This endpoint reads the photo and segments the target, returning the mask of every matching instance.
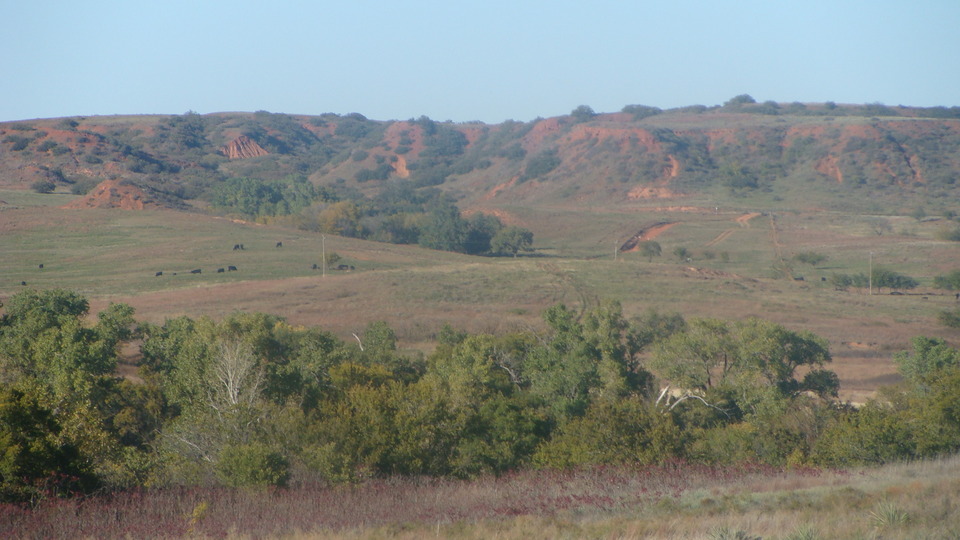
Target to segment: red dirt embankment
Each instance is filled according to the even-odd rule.
[[[678,222],[661,222],[649,226],[642,229],[620,247],[620,252],[628,252],[636,250],[641,242],[653,240],[667,230],[680,223]]]
[[[127,210],[162,209],[167,209],[171,206],[150,195],[142,189],[132,184],[117,180],[106,180],[98,185],[85,197],[72,201],[61,207],[67,209],[106,208],[117,208]]]

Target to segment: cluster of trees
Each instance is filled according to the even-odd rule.
[[[875,267],[869,275],[864,273],[852,274],[831,274],[830,283],[839,290],[845,290],[851,287],[862,289],[874,288],[880,291],[885,288],[895,291],[911,290],[920,285],[916,279],[882,267]]]
[[[823,339],[756,318],[733,322],[652,312],[628,320],[614,301],[580,312],[556,304],[543,314],[546,331],[524,331],[504,335],[470,334],[446,326],[438,332],[436,349],[427,356],[400,353],[394,332],[383,322],[370,323],[356,341],[345,342],[322,329],[291,326],[272,314],[237,313],[223,319],[177,317],[159,325],[136,322],[129,306],[113,304],[88,324],[86,299],[67,290],[24,291],[10,298],[0,326],[0,499],[21,500],[108,488],[178,484],[279,485],[310,478],[340,483],[385,475],[471,476],[533,467],[556,468],[588,465],[646,463],[683,459],[707,463],[758,461],[779,465],[875,463],[955,451],[960,445],[960,352],[935,339],[916,338],[913,351],[896,357],[906,382],[859,410],[836,403],[837,377],[824,367],[831,359]],[[116,377],[119,345],[135,337],[142,341],[138,382]]]
[[[219,184],[213,191],[211,202],[216,209],[255,218],[296,215],[298,225],[305,230],[400,244],[417,244],[432,249],[479,255],[515,256],[532,250],[533,233],[525,228],[505,225],[495,216],[477,213],[465,218],[454,203],[437,191],[418,191],[410,183],[396,184],[371,200],[353,193],[354,198],[342,198],[328,190],[316,187],[302,176],[292,176],[280,182],[269,182],[251,178],[233,178]]]

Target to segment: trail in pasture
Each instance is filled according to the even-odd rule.
[[[735,227],[724,231],[712,240],[706,243],[704,247],[711,247],[729,238],[736,230]],[[761,215],[760,213],[747,213],[737,217],[734,221],[744,228],[750,228],[750,220]]]

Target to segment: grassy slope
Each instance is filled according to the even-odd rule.
[[[0,299],[15,293],[25,280],[30,288],[66,287],[90,297],[94,312],[112,301],[133,304],[140,319],[157,323],[177,315],[221,317],[235,310],[274,312],[297,324],[320,326],[347,338],[373,320],[387,320],[407,347],[425,349],[443,322],[475,332],[501,332],[541,327],[540,312],[557,301],[580,307],[615,297],[630,317],[652,308],[695,316],[734,318],[757,316],[774,320],[794,329],[807,329],[829,340],[846,398],[859,401],[879,384],[895,380],[892,353],[906,348],[912,335],[951,336],[935,322],[938,311],[955,306],[953,296],[929,289],[934,276],[960,266],[956,245],[934,239],[940,223],[890,217],[895,232],[877,236],[862,216],[812,211],[750,216],[750,208],[726,208],[679,211],[647,206],[603,208],[535,207],[525,211],[503,207],[528,221],[535,230],[539,255],[514,259],[480,258],[393,245],[316,234],[207,216],[166,211],[62,210],[55,207],[68,198],[4,191],[0,199],[8,202],[0,212]],[[871,251],[874,263],[918,278],[923,283],[918,294],[898,296],[835,291],[819,278],[835,273],[867,272]],[[660,222],[677,223],[657,237],[664,254],[650,263],[636,252],[615,254],[613,249],[647,226]],[[819,269],[793,263],[790,274],[805,276],[803,283],[783,276],[778,262],[802,251],[818,251],[831,257]],[[313,270],[324,247],[357,269],[351,272]],[[682,245],[694,256],[692,261],[679,261],[671,252]],[[230,264],[239,268],[237,272],[215,273]],[[185,273],[194,268],[203,268],[201,275]],[[231,249],[242,242],[244,251]]]

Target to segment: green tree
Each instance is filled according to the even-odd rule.
[[[527,229],[516,226],[508,226],[499,230],[494,236],[491,241],[491,251],[496,254],[503,255],[512,255],[515,259],[520,251],[527,252],[533,251],[533,233]]]
[[[642,398],[635,396],[621,400],[597,402],[591,405],[582,418],[576,418],[560,426],[551,439],[540,446],[533,458],[537,466],[547,468],[567,468],[596,465],[640,465],[658,463],[681,455],[683,439],[681,431],[669,415],[661,414]]]
[[[45,194],[52,193],[56,188],[56,184],[49,180],[43,179],[35,181],[31,185],[31,189],[38,193]]]
[[[228,446],[221,451],[217,464],[216,471],[218,476],[225,485],[232,487],[250,487],[285,486],[290,477],[289,462],[282,454],[261,443],[244,444]]]
[[[655,372],[683,390],[704,392],[714,388],[727,388],[733,392],[733,396],[741,410],[755,412],[768,401],[792,397],[808,389],[825,397],[836,396],[838,388],[836,377],[822,369],[831,360],[826,341],[808,332],[793,332],[777,324],[757,318],[752,318],[732,324],[716,319],[695,319],[688,322],[685,330],[655,344],[651,367]],[[810,371],[802,381],[796,380],[796,373],[801,367]]]
[[[75,444],[63,441],[59,436],[62,429],[53,412],[38,403],[38,397],[3,385],[0,389],[0,501],[5,502],[37,501],[51,491],[57,495],[67,495],[73,492],[85,492],[97,486],[98,482],[91,469],[88,461]]]
[[[652,258],[661,256],[662,250],[661,245],[655,241],[649,240],[649,241],[640,242],[639,246],[641,254],[648,259],[648,262],[652,262]]]
[[[465,252],[469,254],[486,254],[491,252],[491,243],[493,238],[503,229],[503,225],[496,216],[480,213],[476,213],[469,218],[467,225],[467,231],[464,246]]]
[[[419,245],[431,249],[446,251],[463,252],[468,230],[468,224],[461,216],[459,209],[450,201],[439,201],[429,212],[421,227],[419,239]]]
[[[580,105],[571,111],[570,115],[576,123],[586,122],[592,119],[597,116],[597,115],[592,108],[586,105]]]
[[[895,354],[894,359],[899,371],[909,383],[918,388],[928,388],[932,382],[932,379],[943,373],[946,368],[960,368],[960,350],[950,347],[942,338],[931,338],[918,336],[911,339],[912,351],[902,351]]]
[[[361,211],[353,201],[340,201],[328,205],[318,216],[317,221],[320,232],[349,237],[358,237],[362,236],[363,230],[361,223]]]
[[[960,270],[954,270],[944,275],[939,275],[934,278],[934,287],[946,290],[960,290]]]
[[[830,258],[826,255],[821,253],[811,252],[802,252],[794,255],[793,259],[801,263],[808,264],[815,267],[828,260]]]
[[[691,258],[691,254],[687,248],[681,246],[674,249],[673,251],[673,255],[676,256],[679,261],[683,262],[687,261]]]

